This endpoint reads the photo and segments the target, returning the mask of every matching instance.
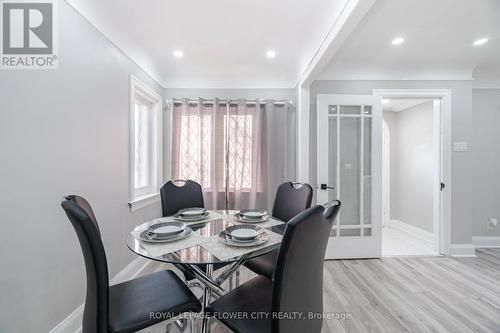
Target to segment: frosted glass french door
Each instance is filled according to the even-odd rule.
[[[320,94],[318,98],[317,121],[317,172],[318,178],[317,201],[319,205],[335,199],[341,200],[342,205],[331,234],[326,253],[326,259],[349,258],[376,258],[381,256],[382,190],[381,186],[382,158],[382,120],[381,101],[380,97],[368,95],[326,95]]]

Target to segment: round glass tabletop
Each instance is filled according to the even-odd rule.
[[[221,260],[211,253],[211,252],[200,245],[195,245],[172,252],[158,255],[158,251],[154,251],[149,247],[129,233],[126,240],[126,244],[130,250],[139,255],[146,258],[167,263],[178,264],[207,264],[226,263],[238,261],[242,259],[249,259],[267,254],[279,248],[280,243],[274,243],[268,246],[258,246],[254,248],[250,247],[246,248],[245,253]],[[194,224],[189,222],[188,226],[193,230],[193,234],[190,238],[196,235],[205,238],[211,237],[217,235],[228,227],[234,225],[229,219],[220,218]],[[285,223],[273,226],[264,229],[283,235],[286,226]],[[145,230],[152,224],[157,222],[153,221],[138,226],[133,230],[140,232]],[[226,215],[233,215],[235,211],[215,211],[219,214]],[[225,246],[221,242],[220,247]]]

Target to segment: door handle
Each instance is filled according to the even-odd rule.
[[[441,182],[440,185],[440,190],[443,191],[444,190],[446,186],[445,183]]]
[[[336,188],[329,186],[326,184],[320,184],[320,189],[323,190],[331,189],[332,190]]]

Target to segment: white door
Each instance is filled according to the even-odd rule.
[[[342,205],[331,234],[326,253],[326,259],[349,258],[376,258],[381,256],[382,198],[382,120],[381,97],[368,95],[345,95],[319,94],[317,104],[317,174],[318,180],[317,203],[322,204],[335,199],[341,200]]]

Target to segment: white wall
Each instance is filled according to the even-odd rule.
[[[496,90],[500,89],[500,64],[487,64],[479,65],[474,68],[473,75],[474,79],[473,84],[473,88],[483,89]]]
[[[394,116],[389,128],[391,139],[391,219],[398,220],[429,232],[433,232],[434,180],[434,173],[437,166],[435,159],[435,149],[433,127],[433,100],[398,112],[391,112]],[[385,118],[387,110],[383,112]]]
[[[311,97],[310,122],[311,126],[310,137],[310,180],[314,188],[317,182],[316,173],[316,131],[315,127],[316,121],[316,111],[317,95],[322,93],[343,94],[364,94],[371,95],[373,89],[449,89],[452,93],[452,141],[470,141],[472,128],[472,86],[471,81],[413,81],[409,80],[403,81],[383,81],[361,80],[357,81],[341,80],[316,80],[311,87]],[[452,197],[451,240],[452,244],[471,244],[472,238],[472,211],[470,207],[470,198],[473,181],[471,177],[472,173],[472,165],[471,154],[466,152],[452,154]]]
[[[2,189],[0,193],[1,230],[0,261],[0,332],[47,332],[84,302],[85,286],[84,263],[77,237],[60,206],[64,194],[81,194],[90,200],[99,221],[108,259],[110,278],[136,257],[125,246],[126,235],[135,225],[160,215],[160,206],[155,205],[131,214],[128,207],[129,179],[128,153],[129,149],[129,74],[134,74],[162,95],[162,88],[144,73],[86,21],[64,2],[59,1],[59,70],[0,70],[0,178]]]
[[[498,130],[500,122],[500,89],[474,89],[472,93],[473,109],[473,116],[472,120],[473,132],[473,140],[471,146],[471,153],[473,161],[473,169],[472,173],[473,185],[473,190],[468,197],[472,203],[473,236],[500,236],[500,224],[495,229],[487,230],[488,218],[493,217],[500,219],[500,134]]]

